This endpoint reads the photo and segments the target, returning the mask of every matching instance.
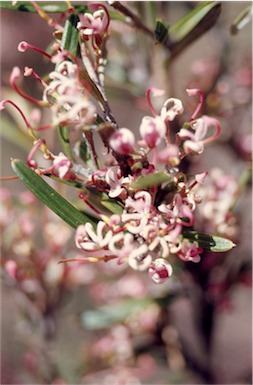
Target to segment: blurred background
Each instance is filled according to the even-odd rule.
[[[167,97],[176,97],[183,101],[186,117],[194,110],[195,98],[187,97],[186,88],[201,88],[205,94],[203,113],[218,118],[222,127],[222,133],[218,141],[207,147],[202,155],[188,161],[184,169],[189,173],[209,172],[206,189],[203,193],[207,204],[209,199],[208,184],[215,183],[217,199],[220,203],[210,217],[198,216],[197,225],[199,230],[217,232],[214,219],[230,201],[230,208],[218,233],[232,239],[237,245],[230,253],[222,254],[206,253],[198,265],[189,263],[181,266],[169,284],[155,285],[146,276],[112,264],[79,264],[58,265],[58,260],[78,256],[74,243],[74,231],[38,202],[20,181],[1,182],[2,313],[1,364],[2,384],[184,384],[251,384],[252,346],[251,229],[251,180],[252,78],[252,27],[251,22],[233,36],[230,30],[232,22],[251,2],[222,2],[221,12],[214,26],[175,57],[171,58],[168,51],[145,34],[120,21],[111,21],[111,35],[108,45],[108,63],[106,71],[106,89],[111,108],[119,125],[137,131],[142,117],[149,113],[144,93],[149,86],[164,89]],[[33,108],[9,88],[9,77],[13,67],[33,67],[41,76],[54,69],[52,64],[35,52],[18,53],[17,46],[22,39],[45,50],[52,41],[52,29],[36,14],[1,10],[1,98],[13,99],[29,117]],[[9,162],[12,157],[25,160],[31,144],[18,115],[9,106],[1,115],[1,176],[14,175]],[[191,11],[199,2],[124,2],[149,28],[154,30],[154,18],[159,17],[171,24]],[[41,91],[30,78],[20,81],[21,88],[34,97],[41,98]],[[55,132],[46,132],[42,135],[53,150],[56,145]],[[73,201],[78,198],[75,191],[69,189],[67,193]],[[43,122],[48,122],[50,117],[43,113]]]

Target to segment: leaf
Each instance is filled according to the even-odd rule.
[[[72,13],[66,21],[64,27],[64,29],[61,42],[61,49],[70,51],[75,57],[77,54],[79,42],[79,32],[77,28],[76,27],[79,20],[78,16]]]
[[[65,23],[64,29],[61,41],[61,49],[69,51],[72,55],[76,56],[78,51],[79,43],[79,33],[76,27],[79,20],[79,16],[71,14]],[[64,154],[71,160],[73,160],[73,157],[69,139],[69,131],[68,127],[58,127],[57,131],[63,150]]]
[[[115,323],[123,321],[131,314],[140,310],[146,307],[152,303],[150,299],[129,299],[108,305],[103,306],[98,309],[94,310],[85,311],[81,316],[81,322],[83,326],[90,330],[93,330],[105,328]]]
[[[172,177],[162,171],[160,171],[158,172],[139,177],[136,181],[135,181],[129,186],[134,190],[141,190],[150,187],[158,185],[160,185],[165,182],[171,181]]]
[[[156,21],[156,25],[154,33],[155,34],[155,38],[158,43],[160,43],[164,42],[168,35],[168,28],[161,19],[157,19]]]
[[[221,11],[221,4],[218,2],[208,1],[210,2],[203,2],[192,11],[171,25],[169,29],[169,36],[167,40],[166,44],[170,50],[173,57],[180,53],[183,49],[205,33],[207,31],[215,24],[218,17]]]
[[[60,142],[62,146],[64,154],[71,160],[73,161],[73,157],[70,144],[69,135],[69,130],[67,126],[62,127],[58,126],[60,127],[57,127],[58,137],[59,135]]]
[[[247,25],[252,19],[253,9],[252,5],[250,5],[242,10],[240,13],[233,21],[230,28],[230,33],[233,35],[235,35]]]
[[[89,222],[95,227],[95,222],[79,211],[69,202],[58,193],[50,186],[24,162],[15,158],[11,163],[12,167],[15,172],[33,194],[42,202],[72,227],[75,228],[84,223]]]
[[[101,192],[93,188],[87,188],[87,189],[89,193],[88,201],[91,205],[95,207],[104,214],[106,215],[110,215],[115,214],[121,215],[123,211],[123,207],[115,200],[107,196],[107,194]]]
[[[218,236],[213,236],[206,234],[199,233],[195,231],[187,231],[182,234],[183,238],[188,239],[191,243],[195,242],[199,245],[198,246],[211,251],[216,252],[225,252],[231,250],[235,245],[231,240]]]
[[[33,5],[28,1],[17,1],[15,5],[13,5],[13,1],[1,1],[0,4],[0,8],[10,10],[16,11],[33,12],[33,13],[37,12]],[[68,8],[67,3],[68,2],[59,1],[61,2],[38,1],[37,3],[45,12],[50,13],[62,13],[66,12]],[[75,10],[76,13],[82,13],[86,12],[89,8],[85,5],[79,4],[74,4],[73,6]]]

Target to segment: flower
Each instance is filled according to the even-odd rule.
[[[181,248],[179,252],[177,253],[180,259],[181,259],[184,261],[191,261],[195,263],[197,263],[199,262],[201,258],[199,254],[200,254],[203,252],[203,248],[199,247],[194,243],[190,243],[186,240],[183,240],[181,244]]]
[[[97,225],[96,233],[92,225],[88,222],[83,225],[81,225],[77,228],[76,235],[75,239],[77,248],[87,251],[93,251],[102,250],[106,246],[107,246],[113,234],[111,230],[108,230],[106,223],[100,220]]]
[[[79,29],[83,38],[85,38],[92,35],[99,35],[107,31],[109,25],[110,19],[108,12],[106,8],[103,4],[99,3],[94,3],[89,6],[90,10],[94,10],[95,12],[93,14],[89,13],[85,13],[82,15],[80,15],[80,20],[77,24],[77,29]],[[102,9],[98,9],[100,6]]]
[[[166,100],[160,112],[160,115],[163,120],[166,121],[166,120],[173,121],[178,114],[182,114],[184,110],[181,100],[176,98],[170,98]]]
[[[57,156],[55,157],[53,161],[52,172],[57,175],[59,175],[59,178],[62,179],[68,179],[70,174],[70,171],[72,167],[72,163],[62,152]]]
[[[166,281],[172,274],[173,270],[171,264],[167,261],[162,258],[159,258],[155,260],[149,268],[149,275],[150,277],[155,283],[160,284]]]

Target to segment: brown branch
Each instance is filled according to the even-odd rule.
[[[110,5],[119,12],[125,16],[131,19],[134,26],[139,29],[146,33],[151,37],[154,38],[154,32],[141,22],[143,21],[129,9],[123,5],[118,1],[113,1]]]

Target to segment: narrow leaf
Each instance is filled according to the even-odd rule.
[[[99,309],[86,311],[81,315],[81,322],[83,326],[90,330],[93,330],[105,328],[115,323],[123,321],[131,314],[138,312],[152,303],[152,301],[148,299],[144,298],[145,299],[130,299],[122,301],[117,302],[110,305],[101,306]]]
[[[170,181],[172,178],[171,176],[167,174],[162,171],[159,171],[159,172],[139,177],[136,181],[135,181],[129,186],[134,190],[141,190],[150,187],[158,185],[161,185],[162,183]]]
[[[168,28],[161,19],[157,19],[156,21],[156,25],[154,33],[155,33],[155,38],[158,43],[162,43],[164,42],[168,35]]]
[[[66,21],[61,42],[61,47],[63,50],[67,50],[71,52],[73,54],[72,55],[76,56],[77,54],[79,42],[79,32],[77,28],[76,27],[79,20],[78,16],[72,13]]]
[[[187,231],[182,234],[183,238],[187,239],[191,242],[195,242],[197,243],[199,247],[203,247],[205,249],[215,252],[225,252],[231,250],[235,245],[231,240],[218,236],[213,236],[206,234],[199,233],[194,231]]]
[[[33,5],[28,1],[17,1],[15,5],[13,5],[13,1],[1,1],[0,4],[0,8],[9,10],[18,11],[29,12],[33,12],[33,13],[37,12]],[[42,1],[38,1],[37,3],[45,12],[50,13],[62,13],[66,12],[68,8],[67,3],[67,2],[62,1],[58,2]],[[88,9],[89,8],[85,5],[79,4],[74,4],[73,6],[75,10],[76,13],[83,13],[87,11]]]
[[[50,186],[24,162],[15,158],[12,162],[12,167],[15,172],[33,194],[42,202],[72,227],[77,228],[81,224],[83,224],[87,222],[91,222],[95,227],[95,222],[79,211],[69,202],[58,193]]]
[[[238,16],[234,19],[230,28],[230,33],[233,35],[237,34],[240,30],[241,30],[251,21],[252,21],[253,8],[252,5],[250,5],[242,10]]]
[[[203,2],[192,11],[171,25],[169,29],[169,37],[166,44],[170,50],[173,57],[180,53],[183,49],[201,36],[213,26],[216,22],[218,18],[221,11],[221,4],[213,1],[209,2]]]
[[[61,41],[61,49],[69,51],[72,55],[76,56],[78,51],[79,41],[79,33],[76,27],[79,20],[79,16],[71,14],[65,23],[64,29]],[[66,127],[58,127],[58,134],[63,150],[64,154],[71,160],[73,160],[73,157],[69,139],[69,129]]]

